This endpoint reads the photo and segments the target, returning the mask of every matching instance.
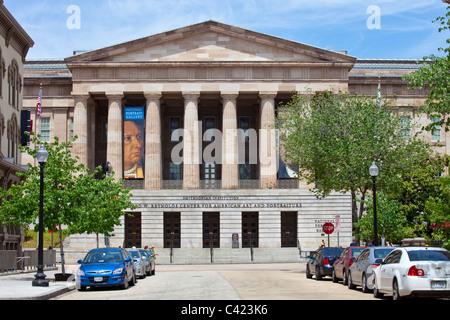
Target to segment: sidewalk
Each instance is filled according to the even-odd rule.
[[[14,273],[7,275],[0,275],[0,300],[46,300],[71,290],[75,289],[75,282],[72,281],[68,282],[54,282],[55,274],[61,272],[60,268],[59,270],[54,270],[44,271],[47,280],[50,280],[48,287],[36,287],[32,286],[32,282],[35,277],[36,271],[24,273]],[[66,266],[66,273],[75,273],[78,267],[79,266]]]

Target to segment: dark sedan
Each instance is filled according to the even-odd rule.
[[[340,255],[344,248],[328,247],[325,247],[317,249],[312,256],[308,256],[308,261],[306,267],[306,277],[311,279],[314,273],[316,279],[319,280],[323,277],[332,275],[333,268],[333,264],[336,259]]]

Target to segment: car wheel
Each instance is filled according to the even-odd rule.
[[[348,288],[351,289],[355,289],[356,287],[357,286],[352,283],[352,278],[350,270],[348,273]]]
[[[398,284],[396,279],[394,279],[393,284],[392,290],[393,294],[392,298],[394,299],[392,300],[401,300],[402,298],[399,293],[399,291]]]
[[[121,286],[122,289],[127,289],[129,285],[128,276],[127,272],[125,275],[123,284]]]
[[[332,280],[335,284],[336,282],[337,284],[338,280],[335,273],[334,269],[333,268],[332,275]]]
[[[374,285],[373,294],[374,298],[381,298],[385,295],[382,293],[380,293],[377,287],[376,281]]]
[[[320,269],[321,268],[317,267],[316,268],[315,276],[316,280],[321,280],[322,278],[321,274],[320,273]]]
[[[370,291],[370,290],[367,285],[367,279],[365,274],[363,274],[361,282],[362,290],[363,293],[369,293]]]
[[[312,274],[310,273],[309,266],[307,266],[306,271],[306,277],[307,279],[311,279],[312,278]]]
[[[129,283],[130,286],[134,286],[136,283],[136,277],[134,271],[131,279]]]
[[[348,276],[344,268],[343,273],[343,285],[348,285]]]

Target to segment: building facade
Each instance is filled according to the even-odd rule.
[[[4,5],[2,0],[0,0],[0,187],[6,191],[12,184],[18,184],[20,180],[16,173],[26,170],[22,164],[21,154],[19,148],[21,141],[21,117],[23,94],[23,88],[24,66],[25,58],[30,47],[34,45],[33,41],[11,14]],[[16,251],[20,256],[23,237],[21,229],[10,224],[0,222],[0,250]]]
[[[396,106],[413,111],[426,100],[426,92],[407,90],[401,76],[418,68],[415,62],[400,60],[359,60],[344,53],[326,50],[212,21],[202,23],[101,49],[77,54],[64,60],[28,61],[25,70],[25,91],[24,104],[35,118],[36,99],[42,86],[42,118],[35,130],[50,141],[55,135],[65,142],[77,134],[72,151],[91,169],[107,162],[111,163],[116,178],[125,178],[125,186],[133,186],[133,201],[139,207],[125,217],[110,241],[110,245],[123,247],[155,245],[162,261],[182,263],[206,262],[297,261],[300,252],[316,249],[322,239],[329,240],[322,230],[324,222],[332,222],[339,231],[330,235],[330,245],[348,245],[351,241],[351,195],[335,193],[320,201],[307,189],[311,187],[297,179],[279,158],[275,120],[278,104],[289,100],[294,92],[347,91],[375,95],[380,78],[385,96],[397,95]],[[95,246],[95,235],[72,235],[64,243],[77,259],[88,249]],[[446,137],[442,130],[440,140],[447,151]],[[32,160],[24,157],[24,163]]]

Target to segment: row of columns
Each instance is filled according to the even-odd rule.
[[[159,190],[162,186],[162,156],[161,109],[160,100],[162,96],[161,92],[144,93],[146,100],[145,174],[144,188],[148,190]],[[260,174],[260,189],[272,189],[277,187],[277,170],[278,156],[276,148],[276,138],[273,132],[275,121],[275,100],[276,92],[270,93],[261,93],[260,118],[259,152]],[[223,101],[222,146],[222,189],[239,189],[239,184],[237,98],[239,93],[230,92],[221,94]],[[185,132],[183,150],[183,189],[200,189],[200,164],[194,159],[201,159],[200,137],[198,127],[198,103],[200,96],[200,92],[183,93],[184,103],[184,128]],[[123,117],[122,100],[124,94],[108,94],[107,160],[113,165],[116,178],[119,179],[123,177],[123,166],[122,162],[123,146]],[[79,161],[88,167],[88,103],[89,95],[76,95],[74,113],[74,134],[79,137],[74,143],[74,153],[79,157]]]

